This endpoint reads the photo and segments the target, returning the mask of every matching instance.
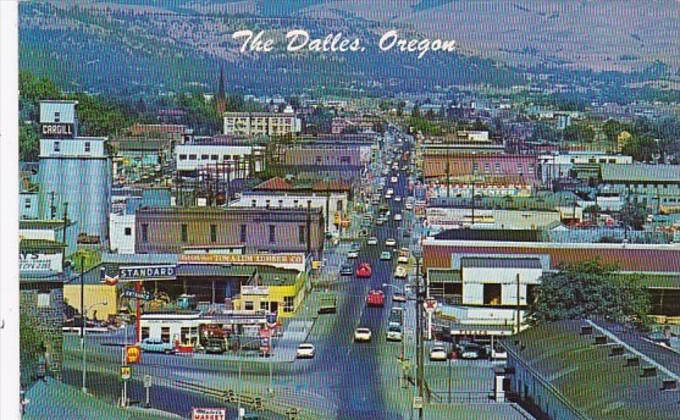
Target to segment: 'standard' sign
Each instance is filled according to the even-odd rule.
[[[119,272],[120,280],[123,281],[147,280],[172,279],[176,278],[176,265],[158,265],[156,266],[136,266],[120,267]]]

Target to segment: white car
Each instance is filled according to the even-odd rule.
[[[413,204],[409,202],[408,201],[405,205],[405,209],[408,210],[412,210],[413,208]]]
[[[408,264],[409,260],[409,256],[407,255],[405,255],[401,254],[403,255],[399,255],[398,259],[398,263],[401,263]]]
[[[371,237],[367,240],[367,244],[370,245],[377,245],[378,241],[377,237]]]
[[[298,347],[296,353],[296,357],[299,358],[314,358],[315,354],[315,349],[313,345],[308,343],[301,343]]]
[[[366,328],[357,328],[355,331],[354,336],[354,340],[357,342],[370,342],[371,340],[372,334],[370,329]]]
[[[359,252],[357,251],[349,251],[347,254],[347,258],[350,259],[354,259],[358,258],[359,254]]]
[[[395,196],[394,199],[395,202],[401,202],[402,200],[403,199],[399,196]]]
[[[386,194],[391,195],[395,194],[394,193],[394,189],[393,188],[389,188],[386,190]]]
[[[406,278],[408,273],[405,267],[401,265],[398,265],[395,271],[394,277],[397,278]]]
[[[435,346],[434,348],[433,346],[430,352],[430,356],[429,356],[431,361],[444,361],[448,360],[448,355],[446,351],[443,347],[439,346]]]
[[[390,238],[385,241],[385,246],[391,247],[395,247],[396,245],[396,240],[392,238]]]
[[[393,324],[388,326],[388,330],[386,334],[386,340],[389,341],[402,341],[403,337],[402,329],[400,325]]]
[[[398,182],[398,178],[396,176],[392,176],[391,179],[391,183],[396,183]]]
[[[394,215],[394,221],[401,221],[402,219],[402,215],[398,213]]]

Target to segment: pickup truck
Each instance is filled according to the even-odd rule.
[[[319,314],[332,313],[336,313],[337,299],[336,294],[331,292],[327,292],[320,295],[320,305],[318,311]]]
[[[169,342],[164,342],[160,340],[155,339],[147,338],[140,343],[140,347],[142,351],[152,353],[158,353],[173,354],[177,352],[173,344]]]

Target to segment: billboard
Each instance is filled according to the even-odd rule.
[[[19,269],[20,273],[41,272],[61,272],[62,268],[62,253],[49,254],[30,252],[23,252],[19,254]]]
[[[192,408],[192,420],[226,420],[226,409],[220,408]]]
[[[305,257],[303,253],[265,253],[261,254],[184,254],[179,256],[179,263],[208,264],[232,264],[255,265],[265,265],[283,268],[291,268],[300,271],[305,271]]]
[[[172,279],[176,278],[176,265],[156,265],[154,266],[128,266],[119,268],[119,277],[121,282],[129,281],[148,280]]]

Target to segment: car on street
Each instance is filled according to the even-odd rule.
[[[367,278],[371,277],[372,273],[372,269],[369,263],[363,262],[365,263],[360,263],[357,267],[355,273],[357,277],[362,278]]]
[[[394,193],[394,192],[393,188],[388,188],[386,192],[386,194],[393,195]]]
[[[405,295],[402,291],[396,290],[393,293],[392,298],[393,302],[406,302],[407,300],[406,296]]]
[[[381,226],[385,224],[386,220],[387,219],[383,217],[379,217],[376,221],[376,224],[379,226]]]
[[[477,359],[481,358],[483,354],[483,350],[478,344],[472,343],[467,343],[460,346],[458,351],[459,355],[459,358],[464,359]]]
[[[389,251],[382,251],[380,255],[380,260],[391,260],[392,256],[391,252]]]
[[[383,307],[385,299],[384,292],[380,290],[375,289],[368,292],[367,301],[367,305],[373,307]]]
[[[394,276],[396,278],[400,278],[402,279],[407,277],[407,270],[404,266],[400,265],[399,264],[396,268]]]
[[[402,341],[403,337],[403,334],[401,325],[393,324],[395,323],[390,323],[387,330],[386,335],[386,340],[389,341]]]
[[[169,342],[165,342],[159,339],[146,338],[140,343],[140,347],[143,352],[154,353],[159,353],[172,354],[176,353],[176,349],[173,344]]]
[[[377,245],[378,241],[377,237],[371,237],[367,240],[367,244],[370,245]]]
[[[394,199],[395,202],[401,202],[402,200],[403,199],[399,196],[395,196]]]
[[[394,221],[401,221],[402,219],[402,215],[399,213],[395,213],[394,216]]]
[[[370,329],[361,327],[355,330],[354,334],[354,338],[355,342],[370,342],[371,340],[372,334]]]
[[[396,240],[392,238],[387,238],[385,242],[385,246],[391,247],[395,247],[396,245]]]
[[[491,357],[492,359],[505,360],[507,359],[507,353],[504,347],[503,346],[499,344],[495,344],[493,348],[491,348]]]
[[[409,202],[408,202],[406,203],[405,204],[405,209],[408,210],[413,210],[413,204]]]
[[[391,183],[396,183],[398,182],[398,178],[396,176],[392,176],[390,180]]]
[[[439,346],[435,346],[431,348],[429,357],[431,361],[444,361],[448,360],[448,354],[444,348],[445,347]]]
[[[350,259],[354,259],[358,258],[359,255],[358,251],[352,250],[350,250],[347,254],[347,258]]]
[[[346,263],[342,265],[340,269],[340,274],[343,275],[353,275],[354,271],[353,265],[348,263]]]
[[[361,245],[357,242],[353,242],[350,246],[350,250],[353,251],[360,251]]]
[[[309,358],[314,358],[315,354],[315,346],[309,343],[301,343],[298,347],[296,352],[296,356],[298,359]]]

